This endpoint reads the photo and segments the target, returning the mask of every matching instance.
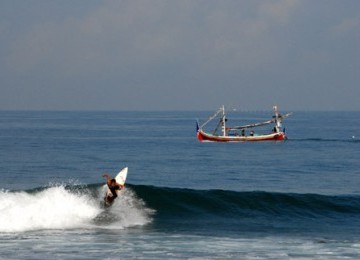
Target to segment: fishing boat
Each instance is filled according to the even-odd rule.
[[[209,118],[206,122],[199,126],[198,120],[196,123],[197,129],[197,137],[200,142],[206,141],[215,142],[234,142],[257,141],[280,141],[288,139],[285,133],[285,128],[282,127],[282,120],[286,118],[292,114],[290,113],[281,116],[278,110],[277,106],[273,106],[274,116],[269,120],[262,122],[250,124],[239,126],[228,126],[227,119],[224,105],[218,110],[216,111],[214,115]],[[211,133],[204,130],[204,127],[217,118],[219,119],[217,124],[215,128]],[[254,130],[260,126],[269,125],[273,124],[271,130],[264,133],[258,133]]]

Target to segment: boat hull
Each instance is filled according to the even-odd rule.
[[[283,132],[273,133],[264,135],[244,136],[223,136],[213,135],[205,132],[201,129],[198,129],[197,133],[197,137],[200,142],[206,141],[213,142],[241,142],[268,141],[281,141],[287,139],[285,133]]]

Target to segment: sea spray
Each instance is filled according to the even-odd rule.
[[[83,227],[100,212],[100,208],[97,206],[96,201],[85,194],[73,193],[62,186],[47,188],[38,192],[30,193],[22,191],[20,192],[0,192],[0,232],[17,232],[44,229],[63,229]]]
[[[95,224],[104,228],[121,229],[136,226],[142,226],[147,224],[152,221],[152,216],[154,213],[156,211],[147,207],[142,199],[138,197],[134,191],[130,187],[126,187],[120,192],[119,196],[110,207],[105,207],[105,210],[94,219]],[[99,189],[98,193],[100,198],[103,198],[106,190],[106,186],[105,185]]]
[[[44,188],[39,188],[28,191],[19,191],[13,192],[6,190],[0,190],[0,232],[21,232],[34,230],[61,229],[97,228],[122,229],[130,227],[146,225],[152,221],[153,210],[146,207],[144,201],[135,194],[131,189],[126,187],[121,193],[111,207],[104,207],[103,199],[105,192],[105,186],[93,185],[84,185],[80,186],[76,185],[65,185],[63,184],[58,186],[54,185]]]

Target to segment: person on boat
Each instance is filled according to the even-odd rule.
[[[254,136],[255,133],[252,129],[250,132],[250,136]]]
[[[241,136],[245,136],[245,129],[242,129],[241,132]]]
[[[109,174],[105,173],[102,176],[106,178],[107,180],[107,185],[109,189],[111,192],[111,194],[107,194],[105,198],[105,201],[111,204],[118,196],[117,194],[117,190],[121,190],[123,187],[124,186],[116,182],[116,180],[112,178],[111,177]]]

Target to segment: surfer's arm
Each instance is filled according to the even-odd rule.
[[[107,182],[108,187],[109,186],[111,181],[111,176],[109,174],[105,173],[102,175],[102,176],[106,178]]]

